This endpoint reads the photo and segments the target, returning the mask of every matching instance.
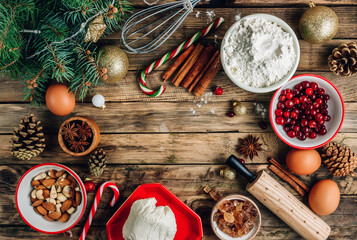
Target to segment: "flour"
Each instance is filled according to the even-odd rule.
[[[264,19],[256,18],[242,20],[231,32],[224,44],[223,49],[225,57],[221,60],[226,64],[228,70],[234,77],[245,85],[258,88],[267,87],[281,80],[291,69],[296,59],[296,55],[293,43],[293,39],[291,35],[276,24]]]
[[[207,19],[208,22],[212,22],[214,19],[216,15],[214,11],[212,10],[208,10],[204,13],[206,13]]]
[[[195,15],[196,19],[197,18],[200,16],[200,12],[198,10]]]

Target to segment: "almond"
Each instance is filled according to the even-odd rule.
[[[41,213],[43,215],[47,215],[47,210],[42,206],[40,205],[35,208],[39,211],[37,212]]]
[[[46,187],[42,185],[38,185],[33,187],[38,190],[42,190],[46,189]]]
[[[61,212],[65,212],[66,211],[71,207],[73,203],[71,199],[68,199],[62,203]]]
[[[51,178],[56,178],[56,175],[57,171],[55,170],[51,170],[48,172],[48,176]]]
[[[44,215],[44,218],[49,221],[52,221],[53,223],[54,220],[48,216],[46,215]]]
[[[44,202],[42,205],[46,210],[51,211],[55,211],[56,209],[55,205],[52,203],[48,202]]]
[[[37,201],[39,199],[30,197],[30,201],[33,203]]]
[[[61,213],[56,211],[49,213],[48,216],[49,217],[52,219],[56,220],[60,218],[61,217]]]
[[[70,185],[72,183],[67,179],[62,179],[58,180],[58,185],[63,187],[64,186]]]
[[[77,188],[77,182],[73,176],[69,175],[68,174],[67,179],[71,181],[70,187],[74,189],[76,186]]]
[[[76,192],[75,203],[76,206],[79,206],[81,202],[81,193],[80,192]]]
[[[50,191],[48,189],[44,189],[46,190],[43,190],[43,197],[46,198],[50,198]]]
[[[59,219],[59,221],[63,223],[68,221],[69,218],[69,214],[66,212],[62,214],[62,215]]]
[[[37,209],[36,207],[33,208],[34,210],[37,214],[42,215]]]
[[[61,171],[56,171],[58,172],[54,175],[57,177],[63,176],[62,175],[66,172],[63,170],[59,170]]]
[[[50,188],[55,182],[55,179],[51,178],[47,179],[45,179],[42,183],[46,188]]]
[[[34,207],[36,207],[42,204],[43,202],[43,200],[39,200],[35,201],[32,205]]]
[[[30,183],[34,186],[40,185],[40,181],[36,180],[34,180]]]
[[[75,199],[75,195],[76,191],[72,189],[70,191],[70,195],[72,199]]]

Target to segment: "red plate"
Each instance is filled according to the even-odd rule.
[[[152,184],[144,184],[139,186],[129,197],[117,211],[107,223],[107,234],[109,240],[123,240],[122,231],[123,226],[129,215],[132,204],[137,200],[147,198],[155,197],[157,201],[156,206],[169,206],[172,210],[176,218],[177,230],[174,240],[199,240],[203,238],[203,234],[201,218],[191,209],[166,188],[162,185],[158,183],[154,183]]]

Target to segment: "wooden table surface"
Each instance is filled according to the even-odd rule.
[[[182,25],[164,45],[152,53],[143,55],[129,55],[130,71],[125,79],[113,86],[105,86],[97,87],[97,92],[105,96],[107,103],[107,109],[102,111],[92,106],[89,96],[84,103],[78,102],[72,115],[64,117],[57,117],[51,114],[45,106],[35,108],[22,101],[21,82],[8,79],[0,79],[0,217],[0,239],[63,239],[63,234],[48,235],[37,232],[28,227],[16,211],[14,194],[17,182],[26,170],[39,163],[54,162],[65,164],[76,171],[82,177],[88,176],[87,157],[73,157],[66,154],[60,149],[56,139],[56,134],[61,123],[71,116],[88,116],[95,120],[102,132],[100,146],[108,153],[108,164],[103,176],[94,179],[97,185],[108,180],[115,182],[119,186],[121,193],[120,200],[114,208],[108,206],[112,194],[109,190],[105,192],[86,239],[106,239],[105,223],[136,187],[143,183],[159,182],[164,185],[202,217],[204,232],[204,239],[217,239],[212,232],[209,221],[210,211],[215,203],[201,188],[207,185],[220,189],[224,195],[236,193],[250,196],[245,190],[246,181],[239,177],[235,180],[228,180],[219,176],[219,170],[225,167],[225,159],[231,154],[237,154],[236,149],[239,137],[245,137],[250,133],[260,137],[264,149],[254,161],[246,160],[248,168],[253,171],[267,168],[267,156],[275,157],[280,160],[284,160],[287,148],[278,138],[270,127],[266,130],[261,130],[258,125],[258,119],[253,112],[253,102],[268,103],[273,93],[253,94],[236,87],[221,70],[205,93],[209,93],[216,84],[225,90],[222,96],[206,96],[204,100],[198,99],[181,88],[177,88],[170,84],[162,97],[153,99],[146,96],[139,90],[136,77],[138,67],[144,67],[205,26],[209,21],[208,15],[213,13],[217,17],[222,17],[226,20],[217,31],[208,35],[205,40],[219,44],[225,32],[235,21],[236,15],[244,16],[255,13],[265,13],[275,15],[288,23],[298,36],[301,49],[301,59],[296,74],[313,73],[323,76],[330,80],[338,87],[345,101],[346,111],[344,125],[335,140],[340,141],[345,138],[344,142],[357,151],[357,76],[346,78],[335,76],[327,68],[327,57],[332,49],[342,43],[346,43],[357,40],[357,0],[317,0],[315,4],[327,4],[337,13],[340,22],[339,31],[334,39],[323,45],[311,45],[302,40],[297,30],[298,19],[307,7],[307,0],[237,0],[235,1],[219,1],[215,6],[209,5],[209,1],[202,1],[188,17]],[[341,201],[337,210],[331,215],[322,217],[332,228],[331,239],[357,239],[357,177],[331,177],[323,165],[315,174],[301,177],[302,181],[311,187],[316,180],[328,178],[335,180],[339,185],[341,193]],[[9,144],[13,127],[17,126],[19,119],[31,112],[35,113],[42,122],[48,139],[46,150],[39,157],[27,162],[18,160],[10,155]],[[256,239],[301,239],[297,234],[262,205],[256,201],[262,213],[262,227]],[[231,108],[231,100],[238,100],[248,107],[248,115],[230,118],[225,115]],[[78,225],[71,230],[77,238],[88,216],[88,211],[93,201],[94,193],[89,194],[87,211]],[[149,76],[150,86],[157,86],[161,83],[160,78],[168,63]],[[101,44],[120,44],[120,32],[101,40]],[[136,8],[144,8],[148,5],[141,0],[130,0]],[[297,196],[296,191],[269,172],[290,191]],[[308,200],[298,196],[306,205]]]

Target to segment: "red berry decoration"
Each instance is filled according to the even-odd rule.
[[[229,112],[228,111],[227,116],[232,118],[233,117],[235,116],[234,112]]]
[[[94,192],[95,188],[95,184],[94,183],[91,179],[87,178],[86,177],[84,184],[85,189],[87,193],[89,193]]]
[[[222,95],[223,93],[223,89],[220,87],[216,87],[215,92],[214,90],[215,95]]]
[[[245,162],[243,159],[240,158],[238,159],[244,166]]]
[[[327,104],[330,97],[323,88],[320,88],[316,82],[303,81],[302,83],[296,85],[291,89],[286,89],[282,90],[275,112],[275,118],[276,124],[281,125],[289,138],[296,138],[302,141],[306,140],[307,138],[314,139],[319,135],[324,135],[328,132],[324,123],[331,120],[331,116],[328,115]]]

